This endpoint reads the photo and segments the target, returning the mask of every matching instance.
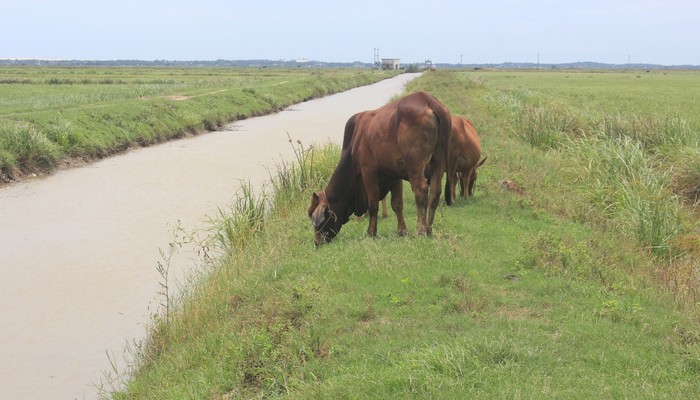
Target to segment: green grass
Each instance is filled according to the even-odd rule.
[[[469,82],[479,81],[490,89],[483,99],[486,108],[498,114],[510,135],[543,150],[563,153],[570,174],[562,176],[564,182],[574,182],[583,200],[594,207],[592,213],[605,215],[626,234],[636,239],[654,253],[671,257],[675,256],[674,239],[697,231],[697,219],[686,205],[697,203],[700,172],[696,161],[700,155],[700,123],[693,108],[697,93],[691,89],[700,79],[697,73],[660,73],[639,75],[615,72],[602,73],[542,72],[495,73],[465,73],[463,78]],[[590,213],[579,206],[579,212]]]
[[[186,135],[215,129],[234,120],[277,111],[292,104],[374,82],[392,76],[397,73],[368,70],[350,70],[221,68],[70,68],[10,67],[0,69],[0,176],[6,181],[30,172],[43,173],[51,171],[67,158],[92,159],[106,156],[134,146],[143,146]]]
[[[142,344],[131,378],[112,396],[117,399],[160,398],[184,399],[285,398],[303,399],[384,398],[559,398],[563,399],[692,398],[700,397],[700,327],[691,294],[683,296],[658,284],[657,278],[688,266],[675,258],[670,264],[649,255],[635,242],[618,233],[608,215],[584,214],[578,201],[580,185],[562,184],[575,165],[565,151],[542,151],[514,137],[508,108],[494,108],[492,98],[503,95],[478,79],[452,72],[438,72],[415,80],[408,90],[428,90],[444,101],[453,113],[471,117],[482,135],[482,148],[489,161],[481,168],[475,198],[438,209],[432,238],[413,235],[398,237],[394,215],[379,221],[378,238],[366,238],[366,220],[350,220],[333,243],[315,250],[306,210],[311,192],[324,186],[338,159],[338,147],[306,148],[297,143],[298,166],[279,166],[273,178],[280,193],[267,199],[267,215],[262,226],[246,224],[230,235],[248,238],[227,251],[178,303],[170,319],[157,319],[148,340]],[[404,191],[409,232],[415,231],[415,208],[409,190]],[[525,188],[524,196],[502,190],[500,180],[513,179]],[[227,235],[213,235],[216,241],[231,242]]]

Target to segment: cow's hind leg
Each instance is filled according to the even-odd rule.
[[[399,235],[402,236],[406,235],[407,231],[407,228],[403,213],[403,183],[400,179],[393,183],[390,190],[391,194],[391,206],[397,218],[398,224],[397,230]]]
[[[442,173],[441,169],[434,166],[432,169],[432,175],[430,179],[430,187],[428,203],[426,230],[426,233],[429,237],[432,233],[432,226],[434,219],[435,213],[440,201],[440,194],[442,183]]]
[[[422,172],[412,174],[409,178],[412,190],[415,196],[415,200],[417,212],[417,234],[429,234],[428,231],[426,217],[426,213],[428,202],[429,187]]]

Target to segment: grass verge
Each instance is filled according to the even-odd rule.
[[[311,227],[305,214],[309,193],[323,186],[338,159],[338,148],[299,149],[297,166],[279,166],[273,176],[278,193],[270,201],[264,224],[245,224],[239,235],[247,237],[251,225],[257,233],[238,245],[228,247],[227,255],[178,303],[172,318],[156,323],[125,386],[111,394],[116,399],[159,398],[398,398],[696,398],[700,396],[700,332],[696,320],[674,304],[668,293],[654,290],[646,274],[653,263],[624,237],[584,221],[567,207],[566,191],[556,185],[566,163],[557,153],[541,151],[517,141],[479,99],[489,92],[453,74],[428,74],[409,88],[430,90],[454,111],[476,121],[490,162],[482,168],[475,198],[438,209],[433,238],[396,235],[394,217],[381,220],[377,239],[366,238],[366,220],[350,221],[333,244],[313,250]],[[525,186],[525,195],[504,191],[499,181],[512,178]],[[405,196],[408,225],[416,224],[412,196]]]

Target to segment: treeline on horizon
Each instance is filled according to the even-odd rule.
[[[137,60],[133,59],[117,60],[63,60],[41,59],[0,59],[0,66],[57,66],[61,67],[72,66],[142,66],[165,67],[235,67],[288,68],[314,67],[319,68],[374,68],[375,63],[358,61],[350,62],[331,62],[311,60],[271,60],[263,59],[241,60]],[[691,70],[700,69],[700,65],[669,65],[638,63],[616,64],[593,62],[555,63],[504,62],[502,63],[484,63],[480,64],[472,63],[434,63],[434,67],[447,69],[464,68],[478,69],[485,68],[508,69],[601,69],[668,70]],[[402,68],[421,67],[425,63],[417,62],[402,63]]]

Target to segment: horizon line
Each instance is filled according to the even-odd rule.
[[[257,61],[308,64],[312,63],[355,64],[374,65],[374,62],[357,60],[353,61],[327,61],[311,59],[277,59],[261,58],[239,59],[227,59],[223,58],[213,59],[152,59],[124,58],[102,59],[58,58],[24,57],[8,57],[6,58],[0,58],[0,62],[6,62],[10,61],[21,62],[39,62],[43,61],[50,62],[125,62],[164,63],[188,63],[201,62],[205,63],[228,62],[253,62]],[[593,64],[617,66],[635,66],[684,67],[700,67],[700,64],[664,64],[651,62],[623,63],[613,63],[587,60],[586,61],[551,62],[523,61],[479,62],[433,62],[434,65],[453,65],[457,66],[464,65],[468,66],[489,65],[522,64],[545,66],[580,64]],[[425,64],[425,60],[416,62],[402,62],[403,65],[417,65]]]

